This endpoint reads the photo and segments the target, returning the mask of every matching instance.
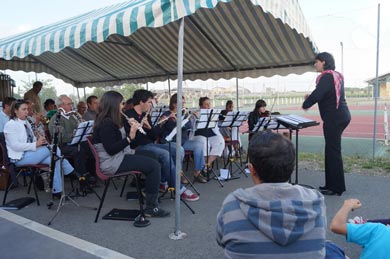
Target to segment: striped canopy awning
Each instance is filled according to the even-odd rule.
[[[200,79],[238,78],[280,75],[286,75],[292,73],[300,74],[312,70],[312,61],[317,51],[297,0],[132,0],[97,10],[25,33],[0,40],[0,69],[4,70],[46,72],[77,87],[119,85],[123,83],[140,83],[160,81],[177,78],[178,35],[179,19],[185,17],[183,78],[191,80]]]

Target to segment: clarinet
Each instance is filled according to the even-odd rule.
[[[26,119],[29,123],[31,127],[33,133],[38,140],[39,136],[41,136],[41,135],[38,129],[36,128],[36,124],[28,117],[26,117]],[[49,143],[46,138],[46,136],[42,135],[45,138],[47,145],[44,145],[50,150],[48,151],[52,151],[51,145]]]
[[[65,111],[61,108],[60,107],[57,111],[57,113],[55,119],[54,128],[53,143],[51,155],[51,159],[49,171],[50,171],[49,184],[50,188],[54,187],[53,186],[53,182],[55,165],[57,159],[56,156],[58,145],[59,139],[59,135],[58,126],[60,122],[62,112],[64,112]]]

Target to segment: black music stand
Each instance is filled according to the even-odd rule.
[[[243,121],[247,120],[248,114],[248,112],[242,112],[238,111],[234,112],[232,111],[227,113],[223,121],[221,122],[220,123],[219,127],[222,128],[231,128],[231,130],[226,131],[230,133],[230,138],[229,143],[230,141],[231,148],[228,153],[228,156],[227,163],[223,164],[225,169],[229,166],[228,170],[228,174],[226,179],[221,179],[226,181],[230,180],[237,179],[240,177],[238,176],[232,176],[238,171],[243,174],[247,177],[248,177],[245,172],[242,168],[242,164],[241,157],[240,158],[240,164],[238,164],[232,154],[233,152],[233,128],[237,128],[237,140],[239,145],[239,149],[240,149],[240,145],[238,139],[239,136],[238,127],[240,127]],[[233,172],[233,164],[236,165],[237,169]]]
[[[60,164],[60,168],[61,180],[62,190],[61,195],[57,209],[55,215],[52,217],[48,223],[48,225],[51,225],[53,221],[57,216],[64,205],[66,205],[66,200],[70,200],[75,206],[80,207],[81,207],[70,195],[73,191],[73,190],[68,194],[65,192],[64,175],[63,165],[64,155],[61,154],[59,157],[57,154],[58,143],[60,143],[61,137],[61,129],[59,125],[58,127],[57,117],[56,119],[56,124],[54,130],[53,146],[52,151],[52,159],[50,167],[53,175],[52,180],[54,177],[54,173],[55,163],[59,160]],[[49,209],[54,205],[53,201],[51,201],[46,205]],[[96,210],[96,208],[94,208],[83,206],[83,207],[92,209]],[[58,122],[59,120],[59,116],[62,116],[57,114],[58,118]]]
[[[160,106],[152,108],[151,115],[150,113],[151,118],[151,122],[152,122],[151,126],[152,128],[157,125],[158,122],[161,117],[165,112],[169,110],[169,108],[165,106]]]
[[[80,122],[73,136],[71,141],[67,144],[71,146],[76,145],[78,149],[79,152],[81,143],[87,141],[87,137],[92,133],[93,125],[94,127],[94,123],[93,119],[88,121]],[[100,199],[100,197],[96,192],[90,185],[86,179],[85,180],[85,175],[82,175],[81,177],[80,175],[80,179],[84,180],[84,184],[86,184],[86,187],[90,190]],[[88,192],[82,190],[81,191],[85,197],[87,193]],[[78,188],[76,191],[76,196],[78,196]],[[72,190],[71,194],[74,191]]]
[[[196,126],[196,130],[201,129],[210,129],[215,128],[219,120],[219,116],[221,111],[221,109],[201,109],[199,115],[199,119],[197,122]],[[217,181],[218,181],[222,188],[224,186],[223,185],[219,178],[215,173],[210,164],[206,163],[205,168],[206,166],[207,174],[207,179],[209,182],[210,178],[210,174],[212,174]],[[206,159],[208,162],[209,153],[208,136],[206,136]]]
[[[78,145],[79,148],[80,143],[86,141],[88,136],[91,134],[94,123],[93,119],[89,121],[85,121],[80,123],[77,128],[75,133],[70,143],[67,144],[70,145]]]
[[[299,130],[305,128],[313,126],[316,126],[320,124],[319,122],[297,115],[281,115],[276,118],[278,122],[290,130],[290,140],[292,137],[292,131],[295,130],[296,134],[295,153],[296,151],[296,170],[295,175],[296,175],[294,184],[298,184],[309,188],[314,189],[314,187],[308,185],[300,184],[298,182],[298,157],[299,145],[298,141],[299,137]],[[291,183],[291,179],[290,177],[290,181]]]

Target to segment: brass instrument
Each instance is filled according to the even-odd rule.
[[[131,127],[132,126],[134,125],[136,126],[138,131],[143,134],[146,135],[146,133],[144,129],[142,128],[141,124],[137,122],[137,123],[131,121],[131,119],[122,111],[120,111],[121,113],[129,123]]]

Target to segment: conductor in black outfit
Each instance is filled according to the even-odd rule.
[[[336,195],[340,196],[346,189],[345,182],[342,156],[341,151],[341,137],[344,130],[350,122],[351,116],[345,99],[344,86],[344,79],[342,74],[335,71],[335,62],[333,56],[325,51],[316,56],[314,65],[317,72],[321,73],[316,80],[316,88],[310,95],[306,95],[302,108],[306,110],[317,102],[323,124],[323,130],[325,141],[325,185],[319,187],[320,191],[326,195]]]

